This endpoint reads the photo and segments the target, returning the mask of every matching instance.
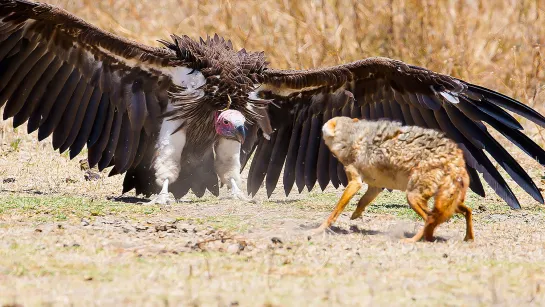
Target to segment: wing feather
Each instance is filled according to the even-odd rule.
[[[62,107],[65,112],[58,112],[59,108],[53,114],[55,123],[54,128],[53,141],[52,141],[54,149],[59,149],[65,142],[73,127],[76,118],[80,121],[75,124],[81,124],[81,115],[78,119],[78,111],[80,108],[85,109],[87,105],[88,101],[82,101],[82,99],[87,86],[86,81],[80,77],[75,89]],[[57,104],[61,104],[58,101]]]
[[[319,148],[321,138],[322,120],[322,116],[316,115],[312,115],[310,122],[310,127],[307,148],[304,165],[305,165],[304,175],[305,186],[307,187],[308,191],[312,190],[317,180],[317,164]]]
[[[267,170],[266,185],[267,196],[270,197],[274,191],[280,177],[282,167],[285,161],[290,142],[291,125],[287,125],[280,128],[277,132],[277,134]]]
[[[298,116],[294,124],[294,129],[290,139],[290,143],[288,148],[288,152],[284,168],[284,173],[283,177],[284,189],[287,196],[291,190],[295,182],[295,168],[298,155],[299,143],[301,135],[303,121],[306,116],[306,107],[304,112]],[[253,179],[252,177],[252,180],[248,180],[250,183]]]
[[[53,136],[53,142],[54,148],[58,148],[61,153],[67,150],[74,142],[81,127],[90,100],[90,96],[88,93],[92,91],[92,87],[88,87],[85,80],[81,80],[69,103],[68,110],[63,116],[60,122],[60,127],[55,132]],[[81,102],[78,107],[79,100]]]
[[[299,141],[299,147],[296,162],[295,168],[296,185],[300,193],[304,189],[305,183],[305,161],[311,125],[311,119],[307,117],[304,121],[302,125],[301,131],[301,135]]]
[[[84,95],[81,101],[88,106],[83,117],[80,129],[74,129],[70,132],[73,138],[75,134],[75,139],[72,144],[65,143],[61,149],[62,150],[70,149],[70,154],[71,158],[77,156],[87,143],[88,148],[92,148],[95,143],[91,144],[88,141],[92,135],[93,129],[99,126],[100,128],[101,134],[97,135],[97,138],[103,135],[107,139],[110,130],[103,130],[104,124],[108,119],[105,113],[97,116],[97,111],[102,107],[106,110],[109,106],[109,99],[107,93],[101,93],[100,89],[96,87],[95,88],[88,86]],[[111,108],[113,113],[113,105]],[[91,160],[89,156],[89,163]]]

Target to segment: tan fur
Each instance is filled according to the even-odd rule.
[[[352,215],[352,219],[360,217],[366,206],[375,199],[384,188],[406,191],[409,204],[425,221],[425,227],[408,241],[419,241],[422,237],[432,242],[434,229],[440,224],[447,220],[455,213],[463,213],[466,219],[466,233],[465,240],[473,240],[471,209],[463,205],[469,181],[462,150],[442,133],[434,130],[411,126],[401,126],[398,122],[355,120],[345,117],[337,117],[327,121],[323,128],[323,137],[326,145],[345,167],[349,183],[334,211],[318,230],[324,230],[333,223],[349,201],[365,182],[370,186],[358,203],[357,208]],[[435,197],[435,206],[430,210],[426,204],[431,196]]]

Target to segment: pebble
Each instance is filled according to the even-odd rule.
[[[146,226],[138,225],[134,228],[138,231],[144,231],[148,229],[150,227]]]
[[[86,226],[90,225],[90,223],[88,219],[84,218],[81,219],[81,224],[82,226]]]
[[[95,181],[100,179],[101,177],[99,173],[94,172],[90,170],[87,170],[84,175],[84,179],[87,181]]]
[[[11,183],[15,182],[15,178],[9,177],[4,179],[3,178],[3,183]]]
[[[272,243],[277,244],[281,244],[283,243],[281,239],[277,237],[272,237],[271,239]]]
[[[165,225],[157,225],[156,224],[155,229],[158,232],[163,231],[167,231],[167,226]]]
[[[237,253],[241,250],[242,250],[241,245],[239,243],[235,243],[230,245],[227,247],[227,252],[232,254]]]

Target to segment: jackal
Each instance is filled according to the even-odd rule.
[[[335,209],[328,218],[316,231],[323,231],[334,222],[354,195],[361,187],[363,182],[368,183],[368,189],[359,201],[351,219],[360,217],[366,206],[370,204],[384,188],[406,191],[408,202],[412,209],[424,219],[426,225],[413,237],[405,240],[411,242],[419,241],[422,237],[432,242],[434,229],[440,224],[447,220],[455,213],[462,213],[466,220],[466,231],[465,240],[474,240],[471,209],[463,204],[469,183],[469,179],[462,151],[455,142],[449,139],[441,132],[435,130],[412,126],[403,126],[399,123],[387,121],[370,121],[354,119],[346,117],[336,117],[325,123],[322,130],[325,143],[331,151],[344,166],[349,182]],[[432,196],[436,199],[433,209],[429,209],[427,203]]]

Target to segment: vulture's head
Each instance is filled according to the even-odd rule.
[[[242,113],[236,110],[226,110],[217,114],[215,121],[215,130],[218,135],[229,139],[233,139],[238,141],[242,144],[244,142],[246,134],[245,129],[245,118]]]
[[[258,125],[266,138],[273,133],[267,114],[269,100],[258,97],[255,93],[256,89],[260,86],[262,73],[266,70],[267,64],[263,53],[252,53],[242,49],[238,51],[234,50],[231,42],[216,35],[205,40],[195,41],[185,35],[181,37],[173,35],[171,41],[161,41],[167,48],[175,52],[175,65],[182,67],[179,74],[173,76],[174,83],[179,86],[170,90],[173,100],[174,110],[166,115],[187,120],[188,139],[204,147],[198,149],[194,147],[194,151],[205,150],[208,143],[218,136],[239,141],[243,144],[245,137],[245,125],[250,126]],[[215,112],[213,118],[211,112]]]

